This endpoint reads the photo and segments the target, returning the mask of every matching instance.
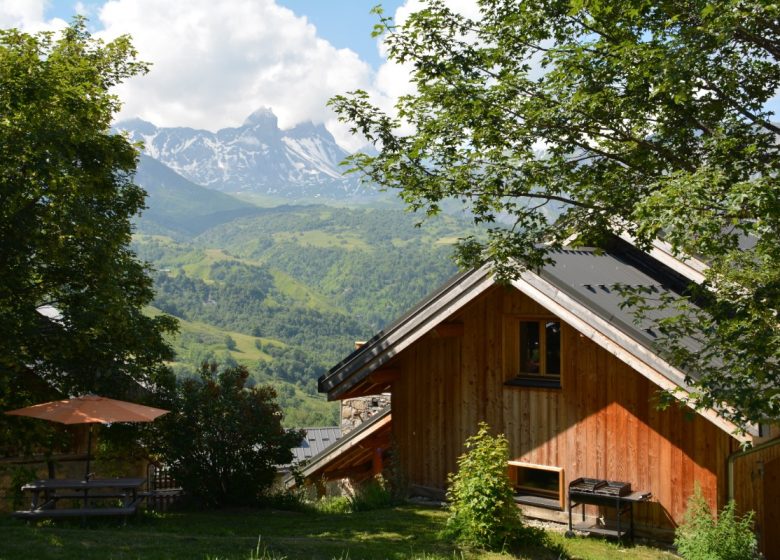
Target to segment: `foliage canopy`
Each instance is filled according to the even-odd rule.
[[[59,396],[91,392],[127,398],[142,385],[152,390],[171,383],[170,373],[162,361],[172,356],[162,334],[175,330],[175,322],[167,317],[148,318],[141,311],[153,298],[152,282],[130,248],[131,218],[143,208],[145,192],[132,182],[137,156],[135,148],[122,136],[110,133],[110,124],[119,102],[109,89],[126,79],[146,71],[146,65],[137,61],[128,37],[121,37],[106,45],[90,36],[83,19],[78,19],[59,34],[26,34],[14,29],[0,31],[0,282],[0,403],[4,409]],[[24,438],[23,421],[0,420],[0,439],[12,449]]]
[[[474,20],[451,10],[443,0],[429,0],[401,26],[380,15],[390,59],[411,66],[415,92],[398,100],[395,115],[382,112],[362,90],[330,100],[340,117],[379,148],[378,155],[357,154],[351,158],[352,167],[383,186],[399,188],[409,207],[436,213],[445,199],[460,199],[478,222],[492,223],[508,217],[511,226],[492,226],[487,240],[463,239],[458,253],[462,264],[472,266],[491,259],[500,278],[517,275],[519,267],[540,267],[544,262],[575,233],[582,243],[597,244],[613,234],[628,234],[643,249],[662,236],[678,258],[696,257],[709,265],[701,292],[709,297],[708,314],[692,318],[684,312],[662,326],[676,362],[697,375],[693,399],[701,406],[720,408],[738,424],[780,417],[780,199],[779,129],[765,107],[780,85],[778,4],[761,0],[540,0],[478,0],[480,15]],[[692,353],[677,342],[694,333],[704,350]]]

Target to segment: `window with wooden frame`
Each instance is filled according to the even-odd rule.
[[[561,388],[561,322],[555,319],[523,319],[510,320],[505,337],[507,384],[546,388]]]
[[[512,483],[515,502],[523,504],[552,509],[565,510],[564,479],[564,473],[562,468],[514,461],[508,461],[509,477]]]

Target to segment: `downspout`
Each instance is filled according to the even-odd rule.
[[[780,444],[780,438],[775,438],[775,439],[765,442],[745,450],[735,452],[729,455],[727,459],[727,493],[728,491],[727,500],[728,502],[734,498],[734,462],[738,459],[773,446]]]

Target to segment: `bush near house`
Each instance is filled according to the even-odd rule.
[[[465,441],[466,452],[458,460],[458,472],[449,475],[447,497],[450,504],[450,516],[447,523],[447,533],[463,545],[490,550],[501,549],[518,541],[521,537],[523,528],[522,515],[513,500],[511,483],[507,475],[508,441],[504,435],[491,436],[489,425],[483,422],[479,424],[478,433]]]
[[[755,560],[759,558],[758,545],[753,529],[753,511],[740,518],[735,511],[736,505],[733,499],[724,507],[716,518],[713,514],[698,485],[689,501],[683,523],[677,528],[675,542],[679,554],[686,560]]]

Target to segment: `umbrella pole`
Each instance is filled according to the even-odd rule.
[[[85,481],[89,481],[90,463],[91,444],[92,434],[92,425],[90,424],[88,432],[87,460],[86,461]]]

